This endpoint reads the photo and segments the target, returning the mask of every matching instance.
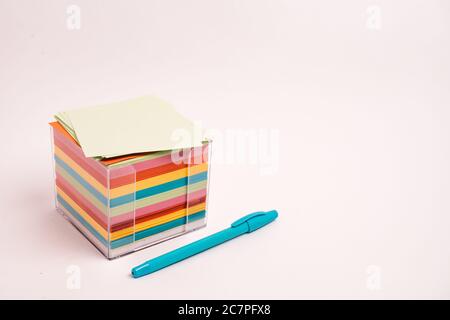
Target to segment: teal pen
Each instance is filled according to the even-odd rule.
[[[231,227],[179,248],[155,258],[147,261],[140,265],[133,268],[131,272],[134,278],[138,278],[152,273],[171,265],[223,243],[246,233],[252,232],[266,225],[275,220],[279,216],[276,210],[266,212],[256,212],[243,217],[231,224]]]

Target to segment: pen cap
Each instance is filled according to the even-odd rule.
[[[272,211],[263,212],[263,211],[250,214],[234,222],[231,226],[231,227],[235,227],[240,226],[246,223],[248,228],[247,233],[252,232],[270,223],[275,220],[278,216],[278,212],[275,210],[270,210]]]

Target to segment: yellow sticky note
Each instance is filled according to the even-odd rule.
[[[68,111],[64,112],[64,121],[71,126],[84,152],[87,157],[110,157],[127,154],[184,148],[202,145],[202,138],[201,129],[191,121],[179,113],[169,104],[155,97],[146,96],[135,99],[114,103]]]

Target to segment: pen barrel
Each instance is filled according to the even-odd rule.
[[[204,251],[241,235],[248,231],[248,226],[245,224],[241,226],[229,228],[216,233],[184,246],[150,260],[139,266],[135,267],[132,271],[133,277],[140,277],[154,272]]]

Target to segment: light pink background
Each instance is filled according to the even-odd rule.
[[[0,125],[1,141],[0,220],[2,228],[0,235],[0,298],[187,298],[450,298],[450,197],[450,59],[450,5],[449,1],[389,0],[371,1],[221,0],[101,1],[85,0],[63,1],[0,0]],[[107,261],[54,210],[48,121],[55,112],[69,108],[129,98],[149,93],[171,101],[177,109],[208,127],[223,130],[229,128],[279,130],[279,171],[272,175],[261,175],[257,165],[213,164],[208,228],[114,261]],[[223,228],[245,213],[278,208],[281,218],[268,227],[145,278],[135,281],[128,276],[131,266]],[[66,29],[66,9],[71,3],[81,7],[81,30]],[[366,28],[368,6],[377,5],[381,10],[381,29]],[[77,264],[81,272],[81,289],[67,289],[68,266]],[[370,265],[381,272],[374,275]]]

